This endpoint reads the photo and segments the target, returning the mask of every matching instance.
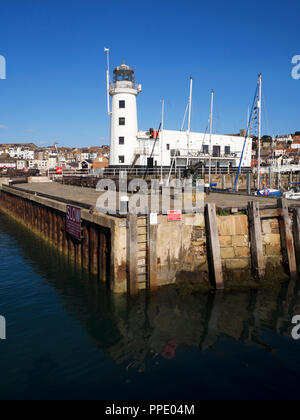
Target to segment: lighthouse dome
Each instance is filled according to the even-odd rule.
[[[135,80],[135,73],[133,69],[129,66],[127,66],[124,62],[122,65],[115,68],[113,72],[114,78],[114,82],[123,81],[134,82]]]

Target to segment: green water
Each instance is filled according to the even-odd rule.
[[[186,295],[174,287],[161,288],[154,296],[144,293],[133,299],[122,296],[111,296],[103,285],[77,271],[53,250],[17,224],[0,213],[0,314],[7,319],[7,341],[0,341],[0,399],[155,399],[298,398],[300,390],[300,342],[291,338],[291,320],[293,315],[300,314],[299,285],[287,284],[268,290],[214,294],[197,293]]]

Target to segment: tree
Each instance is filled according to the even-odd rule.
[[[252,149],[256,151],[257,151],[258,146],[257,143],[258,139],[257,137],[253,137],[252,142]]]
[[[266,135],[262,137],[262,142],[265,143],[272,143],[273,140],[271,136]]]

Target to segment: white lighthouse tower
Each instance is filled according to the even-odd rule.
[[[138,131],[136,98],[142,89],[140,85],[136,85],[135,80],[135,74],[133,69],[123,63],[122,65],[114,69],[113,76],[113,84],[109,87],[109,92],[112,98],[110,145],[110,166],[129,166],[137,163],[138,157],[138,149],[139,145],[137,137]]]

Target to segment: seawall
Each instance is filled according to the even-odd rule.
[[[281,276],[284,272],[295,278],[300,270],[300,207],[290,207],[283,199],[277,207],[261,206],[257,203],[250,203],[247,210],[237,214],[224,213],[213,204],[206,205],[204,214],[183,214],[181,220],[170,222],[167,215],[158,214],[157,223],[151,224],[149,216],[130,215],[126,218],[100,214],[92,209],[81,207],[81,222],[82,236],[79,241],[66,232],[66,215],[67,203],[59,197],[45,197],[21,189],[3,185],[0,190],[0,209],[10,215],[46,240],[77,265],[94,274],[115,293],[136,293],[142,289],[156,290],[160,286],[170,284],[183,283],[208,290],[212,287],[221,288],[258,287],[265,278],[271,280],[276,274]]]

